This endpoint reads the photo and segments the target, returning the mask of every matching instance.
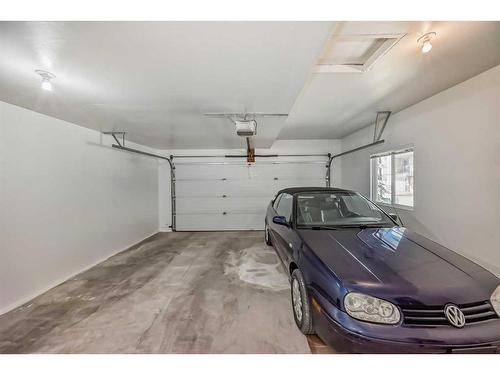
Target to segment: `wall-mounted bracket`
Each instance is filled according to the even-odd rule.
[[[125,147],[125,138],[126,132],[122,131],[110,131],[108,132],[102,132],[103,134],[112,135],[116,142],[118,146],[123,147]],[[121,144],[117,137],[117,136],[121,136],[122,140],[122,142]]]
[[[389,118],[391,114],[391,111],[381,111],[377,112],[375,124],[373,142],[376,142],[380,140],[384,131]]]

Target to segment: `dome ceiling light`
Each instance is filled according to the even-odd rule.
[[[41,85],[42,89],[48,91],[52,91],[52,85],[51,80],[55,78],[56,78],[55,75],[47,71],[41,70],[35,70],[35,74],[36,72],[42,79]]]
[[[430,52],[433,46],[431,42],[432,39],[436,36],[436,32],[428,32],[417,39],[417,44],[421,45],[421,49],[422,53],[426,53]]]

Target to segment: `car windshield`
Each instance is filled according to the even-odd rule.
[[[323,192],[301,193],[296,196],[297,204],[297,225],[302,226],[360,226],[364,225],[377,226],[393,226],[394,224],[389,217],[371,202],[359,194],[345,191],[347,192]]]

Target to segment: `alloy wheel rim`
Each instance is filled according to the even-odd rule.
[[[265,231],[265,240],[267,243],[269,239],[269,235],[267,226],[266,224]]]
[[[295,315],[298,321],[301,322],[302,320],[302,303],[299,286],[297,279],[294,279],[292,283],[292,301]]]

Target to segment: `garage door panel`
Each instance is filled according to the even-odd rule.
[[[326,162],[313,163],[309,160],[305,162],[298,160],[292,163],[265,163],[248,165],[244,164],[212,163],[204,163],[183,164],[176,165],[176,230],[262,230],[266,209],[270,201],[279,190],[289,187],[304,186],[325,186]]]
[[[214,213],[231,212],[251,213],[257,211],[264,212],[272,197],[229,197],[225,198],[217,197],[213,198],[197,197],[193,197],[189,199],[178,199],[177,204],[177,211],[183,213],[193,213],[200,212],[205,213],[210,212]]]
[[[260,181],[251,180],[233,181],[208,181],[194,183],[189,181],[180,181],[176,182],[176,189],[178,198],[203,197],[220,197],[223,195],[238,197],[247,197],[245,196],[260,197],[273,196],[274,191],[279,185],[273,181],[267,181],[265,184]]]
[[[289,164],[282,163],[278,164],[266,164],[254,165],[238,164],[196,165],[180,165],[176,170],[177,181],[186,180],[192,181],[219,180],[225,179],[230,180],[271,180],[275,178],[281,179],[294,178],[300,177],[305,179],[310,178],[325,178],[326,172],[326,164],[322,163],[305,163]]]
[[[237,230],[263,230],[264,227],[265,211],[261,214],[228,214],[224,215],[220,214],[202,214],[192,215],[182,214],[177,217],[177,229],[181,231],[185,230],[198,231]]]
[[[202,165],[199,164],[195,165],[178,165],[176,169],[176,178],[179,180],[185,179],[192,180],[220,180],[224,178],[239,179],[248,179],[249,169],[246,165],[236,164],[232,164]]]
[[[303,179],[318,178],[325,178],[326,174],[326,169],[324,164],[312,164],[309,163],[305,164],[284,164],[268,165],[260,167],[254,172],[257,178],[267,178],[292,179],[299,177]]]
[[[325,182],[324,178],[296,178],[292,179],[272,180],[236,180],[216,181],[212,180],[202,181],[176,181],[176,190],[178,199],[196,197],[221,197],[224,195],[231,197],[267,197],[271,198],[280,190],[284,188],[298,186],[324,186]]]
[[[279,190],[292,187],[311,186],[318,186],[320,187],[325,186],[325,179],[323,178],[319,178],[311,179],[313,178],[304,179],[300,179],[278,180],[275,185],[275,192],[279,191]]]

